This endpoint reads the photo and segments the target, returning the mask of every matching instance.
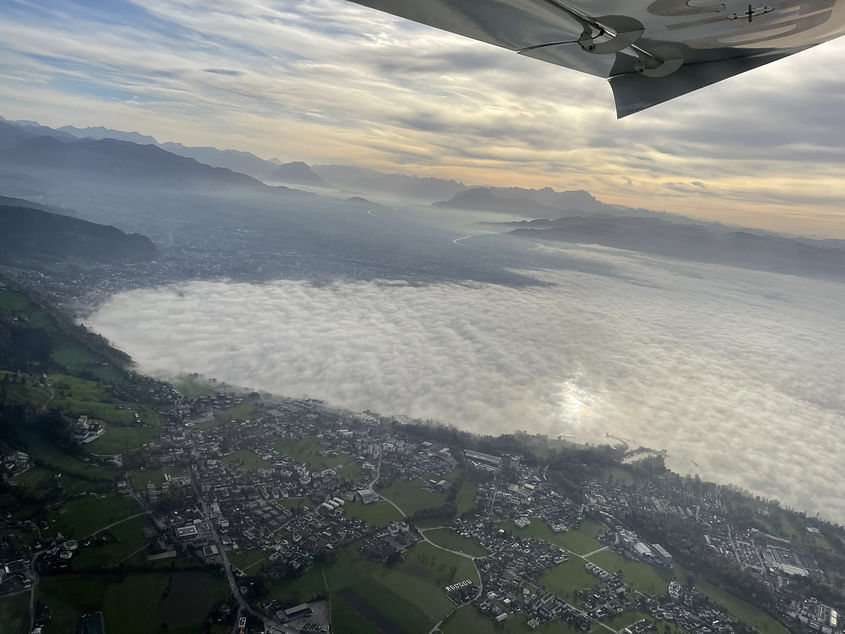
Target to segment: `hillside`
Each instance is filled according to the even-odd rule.
[[[62,259],[69,258],[102,263],[135,262],[153,260],[156,256],[156,246],[147,238],[138,234],[126,234],[112,226],[98,224],[46,211],[24,201],[19,204],[7,204],[7,200],[0,200],[0,262],[9,262],[21,259]]]

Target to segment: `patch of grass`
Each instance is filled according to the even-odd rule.
[[[55,472],[35,467],[29,469],[15,478],[16,485],[27,491],[28,494],[35,497],[42,497],[46,487],[53,484],[47,480],[54,480]]]
[[[407,632],[429,631],[434,623],[445,617],[454,606],[445,595],[443,586],[468,577],[477,583],[478,579],[472,562],[468,559],[442,551],[427,543],[420,543],[407,550],[404,561],[393,566],[385,566],[361,558],[356,551],[341,551],[336,562],[327,566],[315,566],[296,578],[272,585],[269,589],[268,596],[292,602],[304,601],[328,594],[335,597],[341,592],[354,591],[354,601],[344,595],[349,607],[363,619],[375,622],[382,618],[394,623]]]
[[[52,352],[51,357],[53,361],[71,370],[75,370],[84,369],[88,366],[98,361],[89,351],[79,344],[75,342],[67,342],[66,344],[55,347]]]
[[[275,501],[278,505],[284,508],[291,509],[296,509],[306,507],[310,507],[311,505],[306,498],[295,497],[297,498],[287,498]]]
[[[452,609],[454,605],[448,598],[442,588],[438,588],[426,580],[394,569],[389,568],[372,578],[382,586],[416,607],[433,623],[439,620]]]
[[[474,557],[481,557],[489,554],[485,549],[472,539],[464,537],[453,530],[448,528],[428,530],[424,534],[429,540],[438,545],[451,550],[459,551]]]
[[[223,415],[229,420],[245,420],[249,419],[254,415],[256,407],[256,401],[248,400],[224,410]]]
[[[242,470],[253,471],[266,467],[267,463],[260,457],[251,450],[240,449],[232,452],[224,457],[222,461],[225,464],[237,464]]]
[[[189,397],[199,397],[208,396],[214,393],[214,389],[210,383],[197,376],[185,375],[178,378],[172,382],[173,387],[184,396]]]
[[[45,629],[45,634],[62,634],[75,631],[80,617],[85,613],[103,610],[106,631],[124,634],[147,634],[160,631],[165,625],[169,631],[198,632],[201,624],[212,605],[228,595],[228,587],[225,581],[207,573],[193,572],[155,572],[131,574],[125,576],[91,575],[80,576],[68,575],[45,577],[39,585],[39,599],[49,606],[52,618]]]
[[[164,594],[158,606],[157,614],[170,630],[174,628],[182,628],[203,622],[213,606],[223,600],[231,594],[229,586],[223,577],[204,572],[195,572],[175,572],[169,578],[169,582]]]
[[[437,588],[442,588],[455,582],[466,579],[470,579],[475,583],[479,582],[478,574],[471,560],[439,549],[432,545],[421,541],[405,551],[402,562],[396,568],[413,576],[422,576]]]
[[[654,619],[647,614],[639,611],[627,611],[614,616],[603,621],[604,624],[617,631],[625,628],[640,620],[645,619],[653,620]]]
[[[28,634],[29,630],[29,592],[13,596],[0,599],[0,621],[3,625],[3,634]]]
[[[110,543],[81,546],[70,562],[74,570],[90,568],[100,568],[117,567],[122,562],[138,552],[139,558],[143,562],[144,549],[150,540],[144,538],[143,529],[153,524],[147,516],[142,516],[126,521],[106,531],[114,539]]]
[[[377,626],[369,621],[338,594],[333,594],[331,601],[331,615],[332,631],[341,632],[348,634],[370,634],[374,631],[377,631]]]
[[[133,472],[130,479],[133,487],[137,490],[141,490],[146,489],[148,483],[151,482],[159,487],[166,481],[164,469],[159,468],[157,469],[146,469]]]
[[[141,510],[134,500],[120,496],[116,492],[103,495],[85,495],[72,499],[63,505],[56,516],[52,528],[67,537],[82,538],[108,525],[137,513]]]
[[[399,589],[394,586],[389,587],[382,582],[380,576],[371,577],[370,582],[354,585],[354,592],[371,606],[375,610],[394,623],[398,625],[406,632],[427,632],[439,619],[428,616],[421,608],[419,604],[427,604],[427,600],[431,598],[430,594],[426,593],[412,602],[395,591]]]
[[[320,471],[331,467],[342,477],[351,482],[359,482],[362,478],[360,467],[354,457],[344,454],[333,455],[329,454],[323,455],[320,451],[321,447],[318,439],[309,437],[298,439],[283,439],[274,443],[274,448],[280,453],[288,456],[296,461],[306,465],[313,471]]]
[[[584,569],[585,562],[580,558],[571,556],[568,561],[548,569],[542,573],[540,580],[541,585],[549,591],[564,600],[574,604],[576,600],[576,591],[590,588],[598,582],[597,578]]]
[[[121,453],[125,448],[134,449],[159,437],[162,426],[160,417],[149,408],[121,403],[110,396],[95,382],[63,374],[55,374],[48,377],[55,395],[49,407],[56,406],[72,417],[84,415],[103,424],[106,434],[86,446],[92,453],[103,454]],[[139,414],[140,422],[135,420],[135,413]]]
[[[361,502],[353,502],[345,504],[343,508],[346,517],[359,519],[375,526],[385,526],[391,522],[401,520],[402,516],[393,506],[384,501],[380,501],[366,505]]]
[[[832,552],[832,548],[830,544],[824,536],[810,533],[806,530],[808,523],[793,515],[787,511],[781,509],[773,513],[768,522],[772,529],[772,534],[794,541],[802,545],[819,548],[827,551]]]
[[[377,491],[384,497],[389,499],[408,515],[412,515],[419,510],[441,506],[445,501],[446,497],[443,493],[421,489],[419,480],[397,480],[389,486]]]
[[[762,634],[787,634],[787,630],[772,617],[758,608],[703,580],[696,579],[695,585],[698,590],[733,615]]]
[[[609,550],[604,550],[590,557],[591,561],[610,573],[622,571],[624,581],[643,593],[654,593],[659,595],[665,593],[668,583],[675,578],[671,569],[654,566],[642,562],[629,560]]]
[[[85,462],[60,450],[56,447],[48,443],[34,430],[27,429],[20,432],[19,436],[24,444],[26,451],[37,465],[45,469],[75,476],[83,480],[92,481],[98,480],[112,482],[117,478],[119,472],[91,463]]]
[[[481,477],[474,473],[468,473],[462,483],[456,495],[456,511],[458,518],[472,508],[476,491],[479,483],[483,481]]]
[[[534,537],[562,547],[579,555],[583,555],[603,547],[603,545],[597,541],[596,537],[606,531],[602,525],[592,520],[585,520],[580,526],[561,533],[555,533],[544,523],[538,518],[531,518],[531,525],[521,529],[515,526],[511,520],[499,522],[499,526],[515,535],[522,537]]]
[[[257,570],[257,564],[265,560],[267,556],[264,551],[256,549],[236,552],[227,554],[232,565],[243,571],[248,568],[252,570]]]
[[[0,309],[15,312],[22,312],[29,308],[30,304],[26,297],[16,292],[6,290],[2,290],[0,293]]]

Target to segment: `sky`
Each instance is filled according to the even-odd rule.
[[[621,120],[616,119],[610,87],[604,80],[529,59],[505,50],[426,27],[341,0],[250,1],[240,0],[108,1],[4,0],[0,20],[0,115],[10,119],[32,119],[47,125],[104,126],[150,134],[160,140],[247,150],[266,158],[361,165],[385,171],[452,178],[469,183],[587,190],[606,202],[671,211],[738,224],[809,235],[845,238],[845,165],[845,126],[841,126],[845,87],[839,71],[845,40],[835,41]]]

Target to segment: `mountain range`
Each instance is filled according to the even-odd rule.
[[[208,157],[218,163],[248,162],[268,180],[339,189],[348,192],[376,192],[385,196],[416,200],[448,195],[448,199],[433,201],[434,207],[461,210],[475,210],[552,219],[500,224],[515,236],[607,246],[687,260],[723,263],[741,267],[840,278],[845,270],[843,241],[808,239],[710,223],[674,214],[607,204],[583,190],[560,191],[511,187],[469,187],[457,181],[383,173],[364,168],[339,165],[310,166],[302,162],[267,161],[249,153],[169,144],[173,149]],[[239,227],[254,221],[265,233],[281,221],[276,211],[284,193],[285,208],[299,214],[304,195],[310,197],[310,208],[329,209],[342,214],[357,213],[373,204],[361,198],[326,198],[283,187],[271,187],[255,177],[168,151],[152,137],[100,128],[48,128],[33,122],[0,121],[0,183],[37,177],[67,191],[86,183],[71,202],[83,199],[87,192],[113,183],[122,197],[117,206],[86,207],[89,219],[116,224],[129,231],[167,231],[193,221],[206,237],[216,221]],[[162,209],[161,199],[145,193],[152,185],[202,199],[174,198]],[[319,224],[320,239],[343,233],[337,217],[332,224]],[[126,220],[135,208],[151,214],[147,225]],[[285,223],[297,222],[300,231],[312,221],[287,213]],[[22,219],[22,205],[6,202],[6,213]],[[219,195],[227,187],[234,192],[230,198]],[[309,228],[311,239],[317,240],[316,228]],[[120,222],[114,210],[123,210]]]
[[[815,240],[737,229],[713,223],[694,224],[673,222],[659,218],[591,216],[587,217],[565,217],[552,220],[538,220],[503,224],[511,228],[510,234],[518,237],[584,244],[600,245],[677,259],[721,264],[757,270],[806,275],[841,280],[845,277],[845,249],[840,241]]]

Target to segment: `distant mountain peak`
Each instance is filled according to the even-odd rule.
[[[281,165],[272,171],[267,178],[269,180],[276,180],[288,183],[319,186],[326,186],[325,181],[319,176],[305,163],[301,161],[293,161]]]

